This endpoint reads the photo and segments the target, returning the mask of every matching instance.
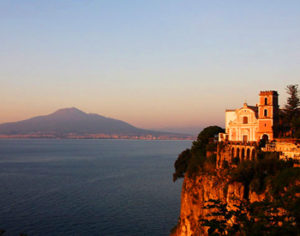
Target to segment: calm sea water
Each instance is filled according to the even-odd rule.
[[[181,182],[172,183],[173,164],[180,152],[191,145],[191,141],[143,141],[121,140],[0,140],[0,228],[7,230],[5,236],[17,235],[22,231],[30,236],[41,235],[168,235],[171,229],[176,223],[179,215],[180,203]]]

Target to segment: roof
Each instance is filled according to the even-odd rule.
[[[262,95],[274,95],[278,96],[278,92],[273,90],[270,90],[266,91],[260,91],[260,95],[259,93],[260,97]]]
[[[257,113],[258,111],[258,107],[256,106],[248,106],[248,108],[249,108],[255,112]]]

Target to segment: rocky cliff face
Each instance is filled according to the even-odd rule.
[[[171,231],[171,236],[187,236],[208,235],[208,231],[222,235],[226,234],[255,235],[300,235],[300,199],[300,169],[297,161],[293,160],[284,161],[279,159],[279,153],[262,151],[257,143],[222,143],[210,142],[211,137],[220,131],[218,127],[208,127],[201,132],[191,148],[183,151],[178,157],[174,165],[175,169],[173,180],[184,177],[181,195],[181,209],[178,223]]]
[[[250,202],[259,201],[264,200],[264,194],[259,195],[253,192],[248,193],[243,184],[237,182],[229,183],[229,177],[228,179],[220,169],[215,175],[209,174],[204,174],[194,177],[190,177],[186,176],[183,183],[181,197],[181,205],[180,218],[177,226],[170,235],[175,236],[207,235],[207,227],[203,227],[199,221],[201,219],[208,219],[207,215],[213,210],[203,208],[205,204],[211,199],[220,201],[227,204],[228,209],[235,207],[232,205],[236,204],[245,198],[248,198]]]

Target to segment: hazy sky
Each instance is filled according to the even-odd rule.
[[[14,121],[42,114],[48,114],[60,108],[75,107],[87,112],[96,113],[126,121],[139,127],[148,128],[203,126],[211,124],[224,125],[224,109],[241,107],[244,102],[255,105],[258,101],[259,90],[277,90],[280,94],[280,104],[285,103],[286,98],[285,89],[286,85],[300,83],[300,0],[219,1],[161,0],[108,0],[44,1],[28,0],[12,1],[0,0],[0,122]]]

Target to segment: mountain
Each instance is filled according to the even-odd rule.
[[[183,138],[184,135],[166,132],[163,132],[148,130],[137,128],[123,121],[105,117],[97,114],[86,113],[76,108],[64,108],[66,109],[61,109],[51,114],[43,116],[39,116],[29,119],[17,122],[15,122],[0,124],[0,135],[5,136],[30,136],[39,137],[74,137],[78,136],[83,137],[104,137],[108,138],[111,136],[118,138],[122,137],[145,136],[152,136],[156,137],[165,136]]]

